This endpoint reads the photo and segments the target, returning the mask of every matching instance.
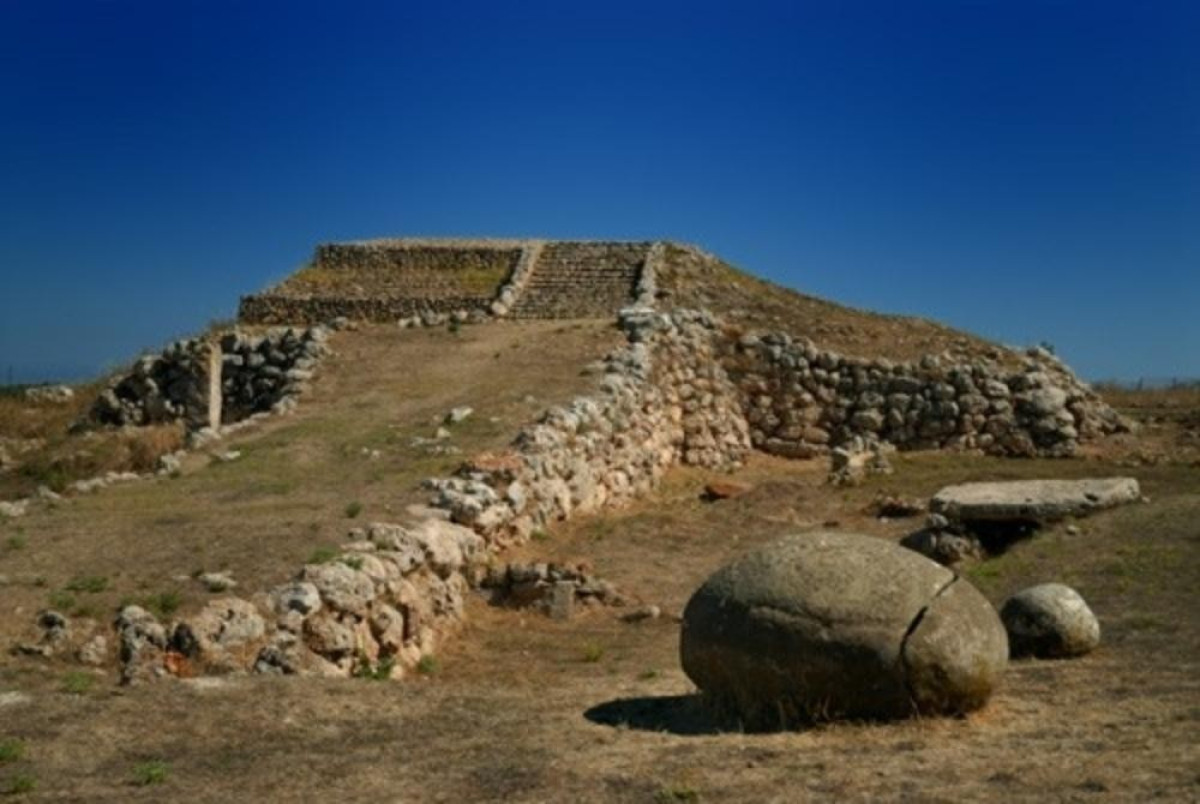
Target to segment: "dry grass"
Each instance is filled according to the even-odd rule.
[[[744,272],[714,256],[668,244],[658,276],[659,289],[669,294],[663,303],[676,307],[711,309],[736,326],[750,330],[781,330],[809,337],[821,347],[850,355],[889,358],[895,360],[913,360],[925,354],[948,351],[968,357],[995,354],[998,346],[976,336],[922,318],[882,314],[848,307],[782,287]],[[1012,361],[1012,355],[1000,352],[1001,359]]]
[[[738,499],[706,504],[700,494],[712,473],[676,470],[656,496],[609,515],[573,519],[515,552],[511,558],[590,560],[599,574],[668,615],[632,626],[603,609],[564,622],[471,601],[465,631],[439,655],[436,671],[393,682],[236,678],[212,683],[170,682],[116,692],[111,668],[91,687],[72,682],[70,665],[0,656],[0,741],[20,741],[22,757],[0,768],[0,788],[16,776],[38,780],[33,796],[88,801],[228,800],[577,801],[893,801],[1196,800],[1200,795],[1200,582],[1198,469],[1176,462],[1120,468],[1104,455],[1069,461],[1014,461],[959,455],[905,454],[896,458],[897,473],[857,488],[830,489],[821,464],[754,456],[736,476],[754,489]],[[1102,619],[1105,645],[1079,661],[1014,663],[1001,692],[986,710],[969,718],[829,725],[803,732],[761,735],[716,732],[679,668],[677,614],[702,578],[734,555],[789,530],[834,526],[898,540],[915,522],[881,521],[865,513],[880,490],[924,498],[946,483],[971,479],[1134,473],[1153,502],[1112,511],[1045,531],[969,576],[993,602],[1030,583],[1060,579],[1077,586]],[[366,519],[390,516],[414,498],[414,482],[452,460],[424,457],[406,445],[455,404],[471,404],[477,412],[454,436],[469,448],[484,448],[510,438],[518,420],[586,382],[573,369],[613,337],[600,328],[521,324],[459,334],[374,329],[337,337],[338,355],[299,414],[238,438],[243,461],[209,466],[192,461],[183,477],[122,488],[0,528],[28,540],[23,549],[0,553],[4,610],[0,638],[10,643],[51,593],[75,585],[85,602],[103,612],[124,594],[158,595],[178,585],[186,609],[205,597],[185,576],[194,568],[232,567],[245,593],[263,587],[344,532],[346,503],[359,500]],[[459,338],[454,361],[439,360],[452,336]],[[150,764],[170,770],[139,786]],[[30,695],[26,703],[2,703],[10,690]],[[375,462],[361,455],[368,445],[384,454]],[[542,397],[536,405],[522,404],[526,392]]]
[[[16,464],[0,474],[0,499],[15,499],[31,495],[41,486],[60,493],[74,481],[98,476],[110,471],[143,473],[155,470],[160,456],[180,449],[184,442],[184,430],[177,424],[160,425],[128,430],[104,430],[72,432],[72,426],[83,420],[105,383],[95,382],[75,388],[75,397],[67,403],[32,402],[19,395],[0,395],[0,446],[4,446]]]
[[[413,295],[434,297],[445,296],[492,297],[512,269],[507,265],[498,265],[494,268],[473,268],[449,270],[436,270],[408,268],[401,271],[388,267],[332,267],[311,265],[298,271],[274,288],[270,292],[290,296],[306,297],[385,298],[405,298]]]

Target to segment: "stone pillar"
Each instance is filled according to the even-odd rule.
[[[206,399],[207,426],[216,429],[220,427],[222,419],[223,386],[222,379],[223,355],[219,341],[209,339],[208,343],[207,358],[207,368],[204,379],[207,386]]]

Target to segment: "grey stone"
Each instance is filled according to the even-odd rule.
[[[355,631],[353,626],[330,611],[323,611],[305,620],[304,635],[306,643],[314,652],[334,660],[354,654],[356,647]]]
[[[572,581],[557,581],[551,585],[547,606],[547,612],[552,619],[561,620],[570,620],[574,613],[574,607],[576,584]]]
[[[14,502],[0,501],[0,518],[15,518],[23,516],[27,513],[28,502],[26,499]]]
[[[175,628],[171,641],[172,648],[197,662],[202,669],[208,672],[229,672],[244,669],[250,657],[257,651],[266,633],[266,623],[254,605],[244,600],[231,597],[210,602],[197,614],[180,622]]]
[[[939,491],[931,500],[930,510],[959,522],[1049,521],[1086,514],[1098,510],[1140,500],[1140,488],[1135,478],[1115,477],[1077,480],[1041,480],[969,483],[947,487]]]
[[[272,601],[276,612],[281,615],[291,612],[296,612],[304,616],[316,613],[322,606],[320,591],[314,584],[305,582],[293,582],[277,588],[271,593]]]
[[[81,663],[93,666],[102,666],[108,658],[108,639],[102,635],[95,635],[81,646],[77,652],[77,657]]]
[[[210,572],[208,573],[203,573],[198,577],[198,581],[204,586],[207,591],[217,593],[233,589],[238,585],[229,572]]]
[[[471,416],[474,412],[473,408],[466,406],[459,406],[451,409],[444,419],[447,424],[457,424],[462,422]]]
[[[978,538],[970,534],[961,534],[946,530],[925,529],[908,535],[900,541],[901,545],[946,566],[953,566],[966,561],[983,559],[985,551]]]
[[[325,564],[305,566],[301,574],[301,580],[309,582],[317,588],[324,603],[339,611],[362,616],[375,595],[374,583],[366,574],[340,562],[333,562]]]
[[[683,617],[681,656],[684,671],[717,708],[752,729],[786,726],[815,719],[846,717],[889,718],[909,715],[964,712],[983,706],[1006,668],[1008,648],[1003,626],[989,603],[962,578],[923,557],[878,538],[847,533],[817,532],[790,536],[739,558],[711,576],[689,601]]]
[[[1079,656],[1094,650],[1100,644],[1100,627],[1099,622],[1082,597],[1071,587],[1056,583],[1047,583],[1025,589],[1009,598],[1001,608],[1001,618],[1008,633],[1013,657],[1031,655],[1043,658],[1055,658]]]

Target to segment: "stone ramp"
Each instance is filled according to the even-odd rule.
[[[523,319],[550,318],[586,318],[609,317],[634,301],[637,282],[651,247],[650,243],[586,242],[554,242],[546,244],[509,317]]]

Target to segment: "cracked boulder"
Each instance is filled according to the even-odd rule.
[[[991,604],[955,572],[883,539],[843,532],[816,532],[789,536],[738,559],[714,573],[691,598],[683,616],[680,659],[685,672],[720,715],[751,730],[783,728],[819,720],[842,718],[890,719],[904,716],[960,713],[980,708],[997,686],[1008,662],[1006,631]]]

